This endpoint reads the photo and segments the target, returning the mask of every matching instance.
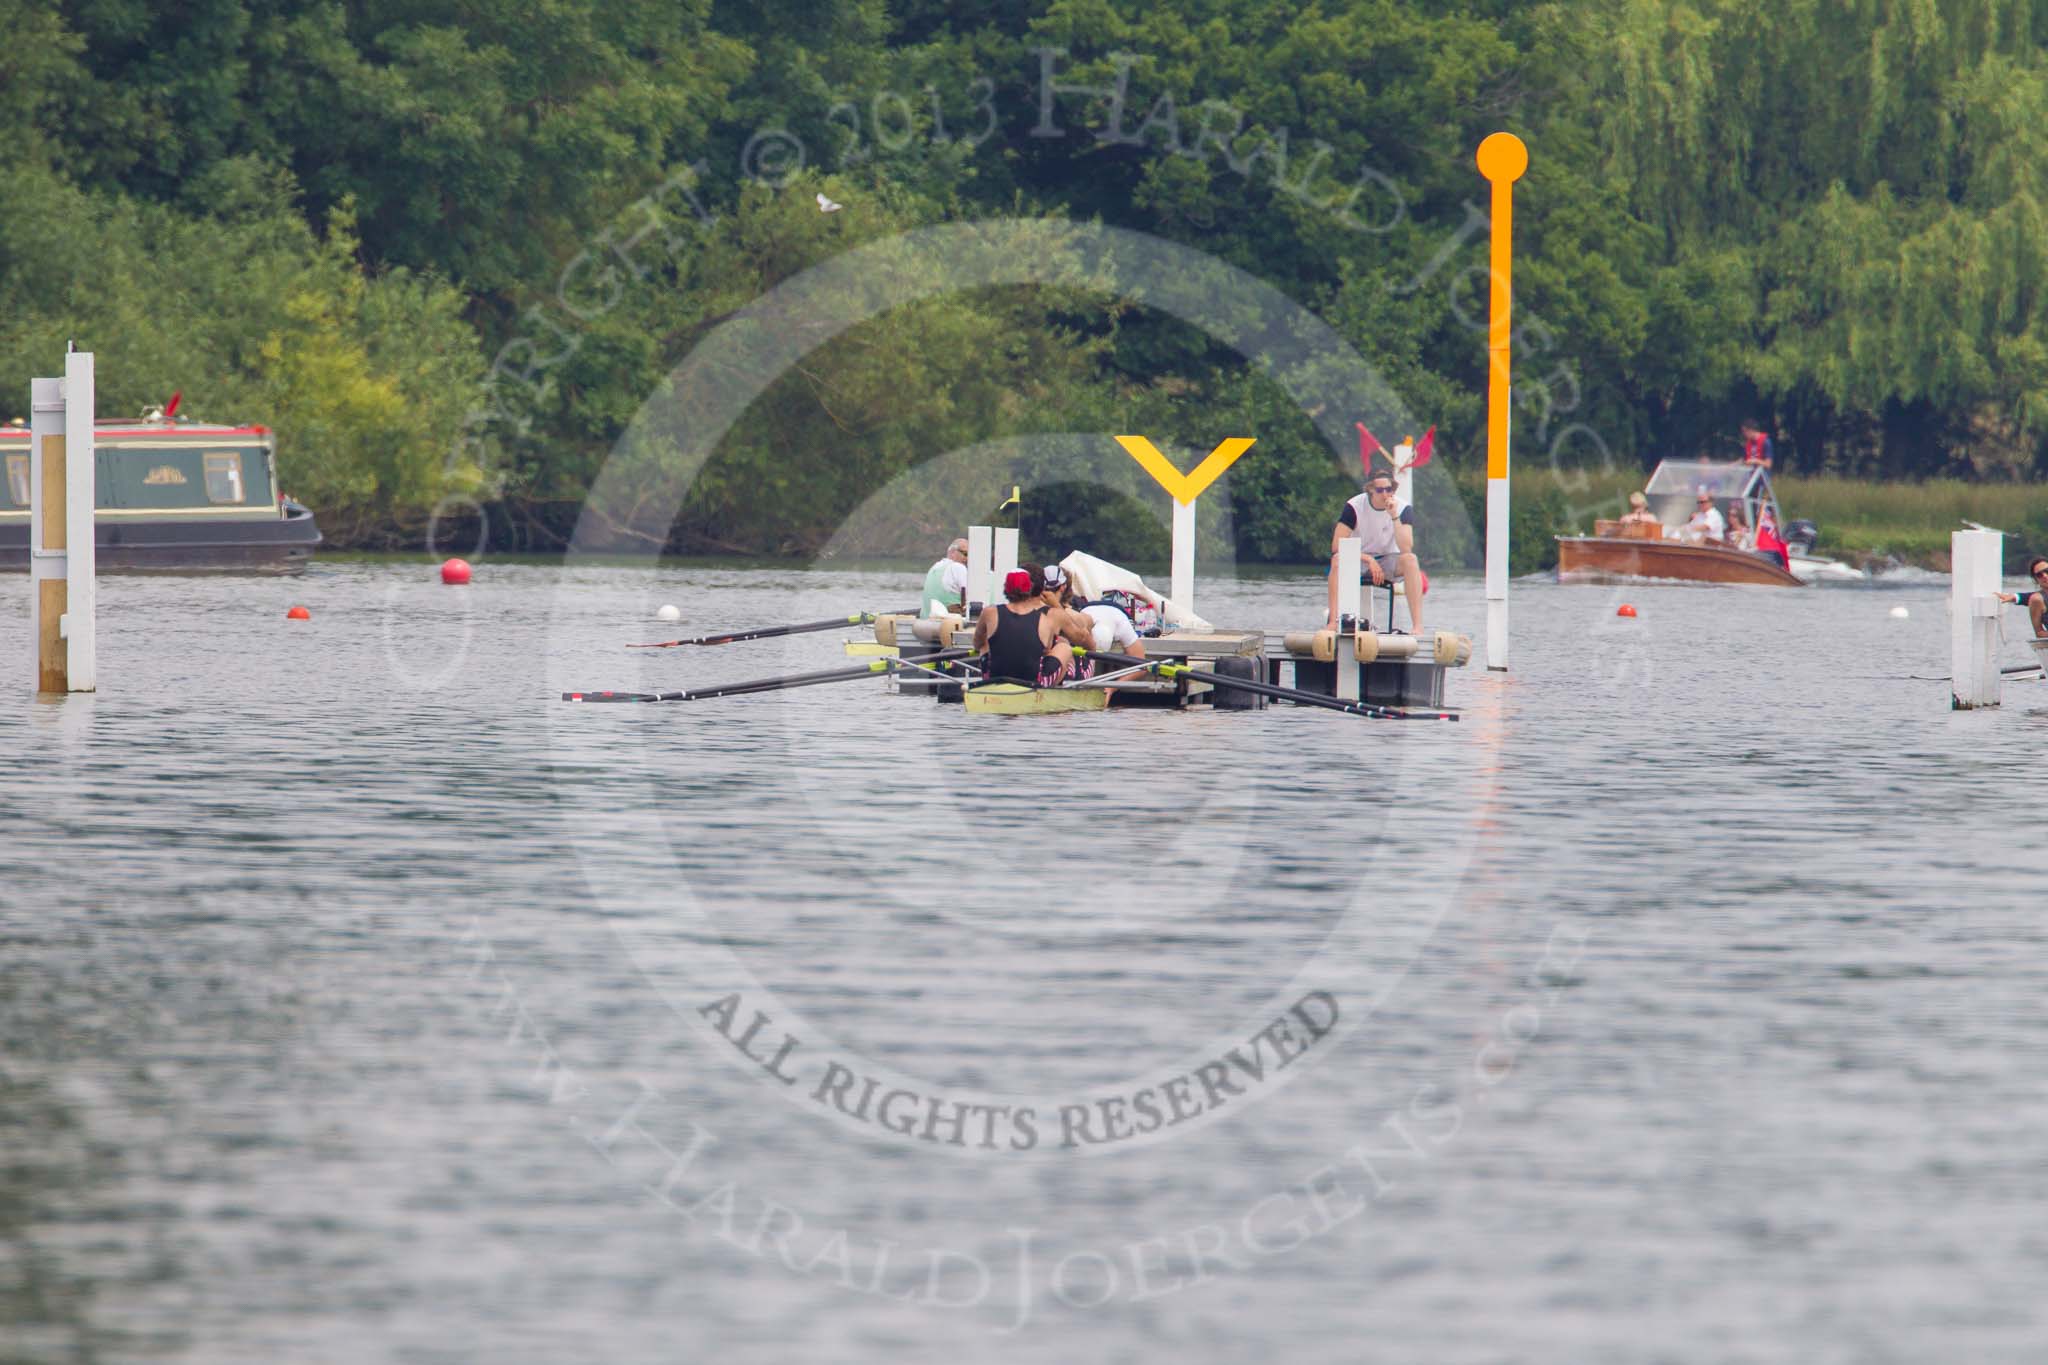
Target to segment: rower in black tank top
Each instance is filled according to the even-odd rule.
[[[1040,662],[1045,652],[1039,625],[1047,609],[1043,607],[1021,612],[997,608],[995,623],[987,647],[988,671],[991,678],[1036,685],[1040,676]]]

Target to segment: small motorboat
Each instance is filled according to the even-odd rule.
[[[1868,576],[1852,566],[1812,554],[1819,530],[1810,520],[1786,524],[1780,516],[1768,471],[1756,464],[1666,460],[1658,465],[1644,491],[1657,523],[1627,523],[1617,520],[1597,519],[1592,536],[1558,536],[1558,581],[1567,583],[1628,581],[1650,579],[1795,587],[1817,582],[1861,581]],[[1740,505],[1750,526],[1758,526],[1768,517],[1788,546],[1789,569],[1774,556],[1715,539],[1687,539],[1674,532],[1688,520],[1700,492],[1708,493],[1723,511]]]

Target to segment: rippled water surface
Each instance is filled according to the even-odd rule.
[[[0,595],[0,984],[0,1361],[898,1360],[1887,1361],[2039,1359],[2048,1258],[2048,930],[2032,893],[2047,690],[2014,683],[2002,712],[1951,714],[1946,674],[1945,583],[1819,590],[1514,586],[1514,671],[1452,676],[1461,725],[1376,722],[1300,709],[976,719],[863,681],[688,705],[566,706],[564,687],[672,687],[841,665],[839,633],[700,650],[625,651],[626,642],[909,603],[916,573],[493,567],[455,591],[418,564],[329,564],[300,580],[106,579],[97,696],[32,701],[24,579]],[[1203,582],[1206,616],[1276,628],[1313,623],[1321,584],[1281,577]],[[1478,583],[1447,577],[1431,596],[1432,623],[1479,631]]]

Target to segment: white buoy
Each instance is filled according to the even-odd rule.
[[[1889,614],[1892,619],[1907,619],[1910,614],[1908,609],[1903,606],[1896,606],[1891,608]]]
[[[672,604],[660,606],[656,614],[657,619],[665,623],[672,623],[679,622],[682,618],[682,614],[679,608]]]

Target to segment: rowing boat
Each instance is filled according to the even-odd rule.
[[[979,685],[965,690],[963,700],[966,711],[972,714],[1024,715],[1069,712],[1102,711],[1108,706],[1109,696],[1105,689],[1096,687],[1056,687],[1036,688],[1016,683],[998,682]]]

